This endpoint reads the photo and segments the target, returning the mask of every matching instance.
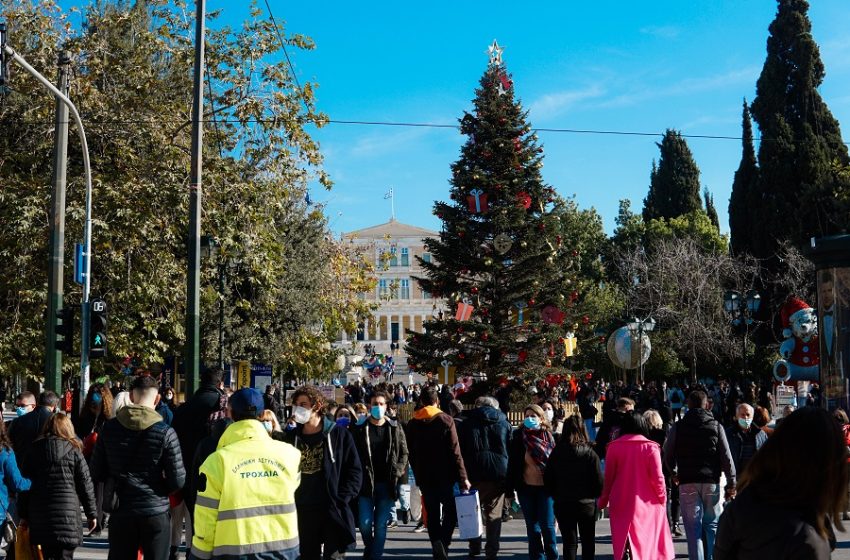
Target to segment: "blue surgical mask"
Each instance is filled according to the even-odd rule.
[[[263,421],[262,423],[267,432],[271,433],[273,429],[273,423],[270,421]]]
[[[362,413],[357,415],[356,425],[362,425],[366,422],[367,416],[367,415]]]
[[[28,413],[28,411],[27,407],[17,407],[16,409],[16,413],[18,417],[24,416],[24,415]]]
[[[535,416],[525,417],[523,424],[525,428],[535,430],[540,428],[540,420]]]
[[[97,404],[97,405],[101,404],[102,400],[102,395],[98,392],[96,392],[92,394],[92,396],[91,400],[93,404]]]
[[[350,419],[348,416],[344,416],[336,419],[336,424],[341,427],[348,427],[350,424]]]
[[[376,420],[381,420],[384,415],[384,410],[380,405],[375,405],[371,407],[370,413],[372,417]]]
[[[285,431],[289,432],[290,431],[294,430],[297,426],[296,424],[288,423],[287,424],[285,427]]]
[[[737,421],[740,427],[744,429],[749,429],[750,425],[751,425],[752,419],[746,418],[738,418]]]

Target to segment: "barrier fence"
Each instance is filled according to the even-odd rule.
[[[405,423],[412,418],[414,411],[414,406],[411,402],[398,406],[398,418]],[[514,426],[518,426],[523,422],[524,416],[524,408],[508,410],[507,417],[510,423]],[[564,417],[568,417],[575,414],[579,414],[579,408],[576,402],[561,403],[560,407],[564,412]],[[596,404],[597,411],[596,422],[602,422],[601,402]],[[470,410],[474,408],[474,405],[464,405],[464,410]]]

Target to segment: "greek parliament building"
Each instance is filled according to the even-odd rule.
[[[414,278],[424,276],[424,272],[415,257],[419,255],[426,263],[431,257],[424,247],[424,238],[440,236],[437,232],[399,222],[392,218],[389,222],[344,234],[342,239],[358,247],[375,266],[377,285],[374,292],[363,296],[368,300],[378,303],[379,307],[373,314],[372,319],[364,323],[355,335],[342,333],[342,341],[350,341],[353,335],[362,344],[372,343],[378,352],[387,352],[391,342],[400,342],[403,349],[406,332],[412,330],[421,332],[423,323],[433,315],[445,310],[444,302],[423,291]]]

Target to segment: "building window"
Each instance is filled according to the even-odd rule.
[[[397,248],[396,246],[391,246],[390,249],[390,262],[389,266],[392,267],[398,267]]]
[[[427,252],[424,252],[421,257],[423,262],[430,263],[431,261],[431,254]]]
[[[422,290],[422,299],[428,300],[426,299],[431,299],[431,294],[427,291],[423,289]]]
[[[405,300],[410,300],[410,283],[409,279],[401,279],[400,284],[400,299]]]
[[[389,299],[390,295],[390,288],[388,279],[380,279],[378,286],[378,299]]]
[[[402,249],[401,247],[401,266],[405,267],[410,265],[409,264],[409,254],[408,249],[407,247],[403,247]]]

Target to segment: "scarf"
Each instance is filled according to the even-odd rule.
[[[413,418],[417,420],[426,420],[431,418],[443,412],[439,407],[433,405],[429,405],[421,408],[414,413]]]
[[[547,430],[530,430],[526,428],[523,431],[523,442],[532,459],[541,472],[544,471],[547,461],[554,447],[554,441],[551,433]]]

